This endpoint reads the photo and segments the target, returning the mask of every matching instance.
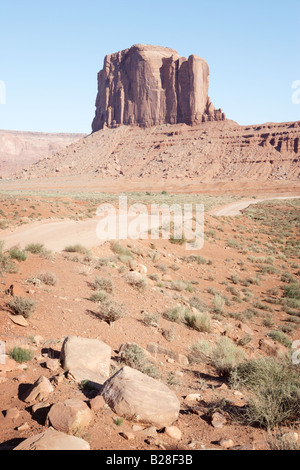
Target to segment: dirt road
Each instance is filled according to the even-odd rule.
[[[9,249],[14,246],[18,245],[22,248],[31,243],[43,243],[47,248],[57,252],[62,251],[68,245],[80,244],[87,248],[91,248],[101,245],[103,242],[99,236],[99,218],[94,218],[83,221],[64,220],[36,222],[18,228],[13,231],[5,230],[0,234],[0,239],[5,242],[5,248]],[[222,208],[215,209],[210,213],[217,216],[235,216],[241,214],[241,211],[252,204],[256,204],[263,201],[278,199],[290,199],[299,198],[299,195],[294,197],[276,197],[260,199],[250,199],[234,203]],[[117,219],[117,225],[116,229],[118,230],[118,223],[123,226],[125,219]],[[115,239],[112,236],[107,239]]]
[[[215,209],[210,213],[217,216],[236,216],[241,214],[243,210],[253,204],[257,204],[264,201],[270,200],[291,199],[295,199],[300,198],[300,196],[296,196],[292,197],[278,197],[266,198],[256,199],[244,200],[240,202],[233,203],[227,206],[222,208]]]

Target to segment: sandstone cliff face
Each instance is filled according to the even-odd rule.
[[[106,126],[113,127],[120,125],[134,125],[142,127],[149,127],[161,124],[169,124],[184,123],[190,125],[208,121],[218,121],[225,120],[225,116],[222,110],[216,110],[208,97],[209,79],[209,67],[205,60],[195,55],[191,55],[188,59],[180,57],[175,50],[154,46],[136,45],[128,49],[105,57],[103,70],[98,74],[98,94],[96,102],[96,115],[92,125],[93,133]]]
[[[47,133],[12,131],[8,131],[0,130],[0,178],[8,176],[18,171],[22,168],[26,168],[41,159],[52,155],[62,150],[74,142],[79,140],[84,137],[84,134],[69,134]]]

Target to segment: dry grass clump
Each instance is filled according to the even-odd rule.
[[[58,280],[55,274],[50,272],[39,272],[35,277],[35,279],[37,279],[48,286],[54,286],[57,284]]]
[[[126,313],[122,306],[115,302],[114,301],[106,300],[101,303],[100,308],[100,317],[110,325],[120,319],[125,317]]]
[[[113,291],[113,284],[111,280],[112,279],[105,278],[101,278],[98,276],[96,276],[93,282],[90,283],[90,287],[91,286],[93,290],[98,291],[102,290],[108,293],[112,293]]]
[[[21,296],[16,296],[11,299],[8,303],[8,305],[13,311],[16,315],[21,315],[25,318],[29,318],[34,312],[36,308],[36,302],[30,299],[27,299]]]
[[[143,373],[153,378],[159,378],[159,373],[157,369],[148,359],[141,347],[134,343],[128,343],[122,349],[120,354],[121,362],[126,365],[133,368],[138,370]]]

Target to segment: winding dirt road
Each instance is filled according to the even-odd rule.
[[[62,251],[68,245],[80,244],[88,248],[92,248],[101,245],[103,242],[97,234],[97,229],[100,219],[94,218],[83,221],[65,220],[35,222],[25,226],[19,227],[13,231],[5,230],[0,233],[0,239],[5,242],[5,248],[9,249],[14,246],[18,245],[22,248],[31,243],[42,243],[49,249],[55,252]],[[281,199],[291,199],[300,198],[299,195],[294,197],[273,197],[261,199],[253,199],[245,200],[234,203],[222,208],[215,209],[209,213],[218,216],[235,216],[241,214],[242,210],[253,204],[268,200]],[[122,219],[119,220],[123,225]]]

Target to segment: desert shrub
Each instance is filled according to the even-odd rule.
[[[210,333],[212,329],[211,319],[209,314],[207,313],[196,315],[186,312],[184,318],[185,324],[190,328],[195,330],[199,332],[205,332]]]
[[[262,323],[263,325],[264,326],[269,328],[273,327],[274,323],[274,321],[272,315],[268,314],[266,314],[264,318]]]
[[[290,348],[292,344],[291,340],[281,331],[280,331],[275,330],[268,333],[268,336],[275,341],[280,343],[287,347],[288,348]]]
[[[14,259],[20,262],[23,261],[24,261],[27,259],[27,255],[25,250],[21,250],[17,247],[14,247],[9,250],[9,255],[11,259]]]
[[[101,318],[105,321],[110,325],[120,319],[125,317],[126,316],[126,312],[124,310],[120,305],[115,302],[111,301],[105,301],[101,303],[100,312]]]
[[[274,358],[260,358],[246,361],[238,365],[232,374],[230,380],[232,385],[236,388],[244,388],[251,392],[251,398],[243,416],[243,421],[251,425],[256,425],[268,429],[272,429],[283,424],[287,425],[298,421],[300,413],[300,378],[299,373],[292,364],[290,358],[280,361]]]
[[[35,276],[35,279],[38,279],[43,283],[49,286],[54,286],[56,285],[58,281],[56,276],[54,273],[48,272],[41,272]]]
[[[213,346],[207,341],[203,340],[192,346],[188,357],[190,362],[194,363],[198,363],[200,362],[208,364],[215,368],[216,371],[220,376],[229,377],[232,372],[244,358],[244,351],[233,343],[228,337],[223,337]]]
[[[13,313],[24,316],[24,318],[29,318],[36,308],[36,302],[30,299],[27,299],[21,296],[16,296],[11,299],[8,303],[9,307],[15,312]]]
[[[31,253],[32,254],[43,254],[45,248],[43,244],[36,243],[32,243],[28,245],[25,248],[26,251]]]
[[[107,300],[108,298],[108,293],[103,290],[99,290],[97,291],[91,295],[90,300],[97,303],[99,302],[103,302]]]
[[[158,371],[154,365],[150,362],[141,347],[134,343],[130,343],[125,346],[122,350],[120,354],[121,362],[128,366],[138,370],[143,373],[150,376],[150,377],[157,378],[159,375]]]
[[[168,320],[172,322],[178,323],[183,322],[186,315],[191,313],[190,310],[182,305],[179,305],[179,306],[169,309],[165,312],[163,313],[163,317]]]
[[[235,345],[230,339],[226,337],[222,337],[216,344],[211,353],[210,360],[211,365],[214,367],[219,375],[228,377],[234,369],[244,358],[244,351]]]
[[[218,294],[216,294],[213,300],[213,303],[214,309],[213,309],[215,313],[223,313],[224,308],[225,304],[225,300],[224,297]]]
[[[127,275],[127,280],[128,284],[140,290],[146,289],[147,285],[147,278],[144,276],[130,276],[130,272],[128,276]]]
[[[176,280],[171,282],[169,287],[172,289],[180,292],[185,290],[189,292],[193,292],[193,288],[191,284],[191,283],[181,280]]]
[[[159,314],[149,314],[145,313],[143,317],[142,322],[145,326],[153,326],[157,327],[159,322],[160,316]]]
[[[133,259],[134,257],[132,252],[127,248],[122,245],[118,242],[114,242],[112,243],[111,244],[111,250],[116,254],[129,257]]]
[[[9,255],[8,255],[3,251],[4,247],[4,242],[0,242],[0,275],[2,275],[5,273],[13,273],[17,272],[18,269],[16,265]]]
[[[174,340],[175,338],[175,334],[174,329],[173,327],[169,329],[165,328],[161,328],[160,330],[162,335],[166,340],[170,342]]]
[[[89,249],[88,249],[80,244],[76,244],[74,245],[70,245],[64,248],[64,251],[70,253],[76,253],[85,254],[89,254]]]
[[[154,264],[156,262],[160,259],[161,256],[161,253],[157,251],[149,251],[148,255]]]
[[[90,283],[92,289],[97,290],[97,291],[100,290],[104,291],[108,293],[112,293],[113,291],[113,284],[111,280],[112,279],[102,278],[104,277],[100,278],[99,276],[96,276],[93,282]]]
[[[190,306],[195,308],[201,312],[207,311],[208,309],[208,307],[206,303],[198,297],[195,296],[191,298],[190,302]]]
[[[284,286],[284,297],[286,297],[290,299],[300,300],[300,287],[299,283],[291,283],[290,285],[286,286]]]
[[[21,348],[20,347],[16,347],[9,351],[9,357],[15,360],[16,362],[21,363],[27,362],[31,360],[33,356],[32,352],[30,350]]]
[[[180,245],[180,246],[184,244],[187,240],[184,235],[180,238],[175,238],[174,236],[170,236],[170,239],[169,240],[171,244],[173,244]]]
[[[191,364],[207,363],[209,354],[210,354],[211,346],[209,342],[205,340],[202,340],[192,345],[191,346],[189,350],[188,359]]]

